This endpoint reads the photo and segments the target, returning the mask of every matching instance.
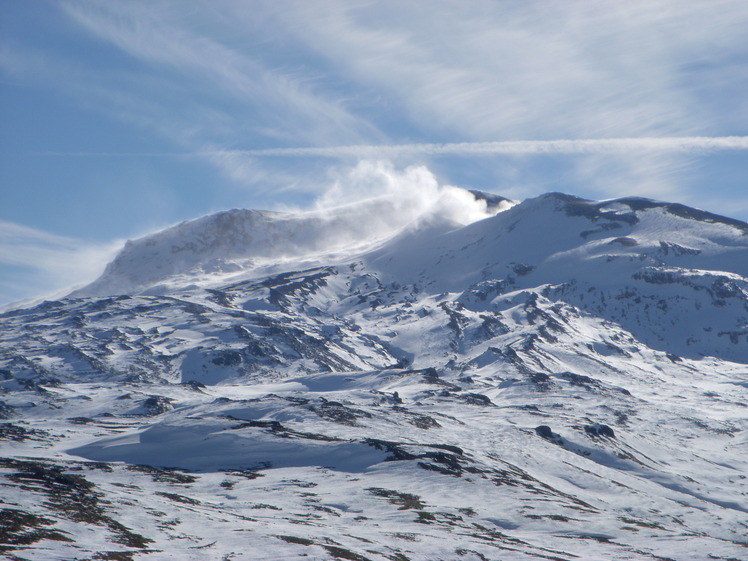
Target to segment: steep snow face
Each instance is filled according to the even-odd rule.
[[[72,297],[103,296],[143,292],[162,293],[208,279],[223,279],[229,275],[247,272],[266,263],[276,264],[293,259],[311,259],[323,255],[329,260],[332,252],[356,253],[371,247],[394,235],[406,227],[417,227],[423,223],[460,226],[492,215],[511,206],[512,202],[505,198],[480,192],[448,187],[408,185],[401,186],[413,192],[396,192],[343,205],[306,212],[286,213],[235,209],[184,222],[167,229],[127,243],[100,278],[87,286],[72,293]]]
[[[366,265],[387,280],[418,285],[434,293],[473,290],[484,292],[487,285],[496,287],[486,297],[485,307],[490,309],[493,299],[510,290],[534,289],[554,300],[572,304],[592,315],[615,321],[654,348],[689,357],[713,355],[748,362],[748,224],[679,205],[634,198],[595,202],[554,193],[518,204],[505,212],[459,229],[410,230],[364,257]]]
[[[280,226],[281,215],[251,210],[231,210],[193,220],[184,222],[166,230],[127,243],[100,278],[85,288],[75,291],[72,296],[100,296],[133,293],[153,285],[173,275],[197,269],[204,274],[235,270],[236,266],[231,263],[233,259],[269,256],[276,250],[281,257],[293,241],[287,236],[283,236],[284,244],[272,244]]]
[[[538,269],[533,281],[542,276],[542,282],[563,282],[573,278],[585,277],[597,284],[618,284],[620,280],[604,263],[631,261],[631,270],[637,270],[643,265],[668,266],[729,272],[748,277],[748,224],[684,207],[642,199],[624,199],[602,202],[589,201],[561,194],[551,193],[519,204],[505,212],[462,228],[438,232],[419,229],[408,231],[367,257],[368,264],[403,281],[432,283],[442,290],[454,290],[486,278],[503,278],[508,275],[523,276]]]

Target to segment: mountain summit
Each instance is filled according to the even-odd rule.
[[[216,288],[243,280],[302,269],[357,264],[381,280],[436,292],[459,292],[485,281],[501,282],[504,289],[543,289],[544,296],[571,304],[593,315],[614,321],[634,332],[644,343],[676,354],[694,357],[713,355],[748,362],[748,332],[742,323],[746,311],[743,305],[731,305],[745,297],[748,272],[748,224],[681,205],[636,198],[596,202],[554,192],[516,205],[507,199],[478,192],[467,192],[484,205],[485,218],[466,224],[455,223],[430,207],[408,220],[368,215],[391,210],[386,200],[309,213],[279,213],[233,209],[186,222],[127,244],[99,279],[74,293],[72,297],[178,293],[200,285]]]
[[[10,550],[20,555],[20,544],[45,558],[197,558],[266,559],[309,557],[364,560],[501,559],[735,559],[744,556],[748,524],[745,393],[748,382],[748,224],[685,206],[639,198],[592,201],[554,192],[518,203],[494,195],[451,188],[430,200],[381,198],[302,214],[231,210],[190,221],[128,243],[99,279],[62,300],[2,314],[0,367],[2,437],[10,444],[0,467],[8,499],[3,511]]]
[[[317,258],[322,261],[331,259],[331,254],[340,252],[349,257],[374,246],[408,228],[419,228],[425,223],[455,226],[492,215],[511,206],[513,202],[497,195],[448,187],[424,200],[420,192],[413,196],[385,196],[372,198],[341,206],[302,212],[275,212],[239,209],[220,212],[200,218],[186,221],[164,230],[127,243],[98,280],[72,293],[72,297],[130,294],[151,290],[160,290],[222,276],[250,271],[259,265],[295,262]],[[452,205],[460,207],[455,212]]]

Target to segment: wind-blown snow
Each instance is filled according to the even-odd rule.
[[[191,284],[211,276],[222,278],[227,275],[240,273],[268,263],[274,264],[296,258],[311,259],[342,251],[348,254],[372,247],[408,228],[416,228],[425,223],[460,226],[485,218],[512,205],[511,201],[450,186],[440,186],[426,167],[411,167],[400,173],[384,162],[362,162],[321,196],[311,211],[275,212],[235,209],[184,222],[167,229],[127,243],[98,280],[72,293],[75,297],[129,294],[149,289],[154,293]]]

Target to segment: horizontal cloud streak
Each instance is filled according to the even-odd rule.
[[[705,137],[704,136],[686,137],[615,138],[603,139],[575,139],[479,142],[402,144],[394,145],[356,145],[325,147],[294,147],[248,150],[218,150],[187,152],[164,152],[142,153],[112,152],[40,152],[35,154],[45,156],[100,157],[174,157],[216,155],[241,155],[255,157],[317,157],[330,158],[417,155],[427,155],[536,154],[616,154],[634,152],[669,152],[682,153],[709,152],[723,150],[748,150],[748,136]]]
[[[381,146],[352,146],[305,148],[287,148],[240,151],[232,151],[252,156],[317,156],[328,157],[351,156],[364,156],[376,153],[391,156],[406,154],[442,155],[503,154],[544,154],[615,153],[637,151],[691,152],[696,151],[730,149],[748,149],[748,137],[668,137],[666,138],[627,138],[603,139],[512,141],[412,144]]]

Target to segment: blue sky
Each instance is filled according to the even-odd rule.
[[[211,211],[239,207],[278,209],[309,206],[362,159],[390,160],[395,171],[414,165],[426,165],[440,183],[477,188],[521,199],[554,190],[595,199],[634,195],[681,202],[748,221],[748,3],[743,0],[636,0],[602,2],[534,0],[392,1],[146,0],[0,0],[0,303],[56,292],[95,277],[123,240]],[[671,138],[659,147],[640,139]],[[625,139],[609,144],[595,142],[601,139]]]

